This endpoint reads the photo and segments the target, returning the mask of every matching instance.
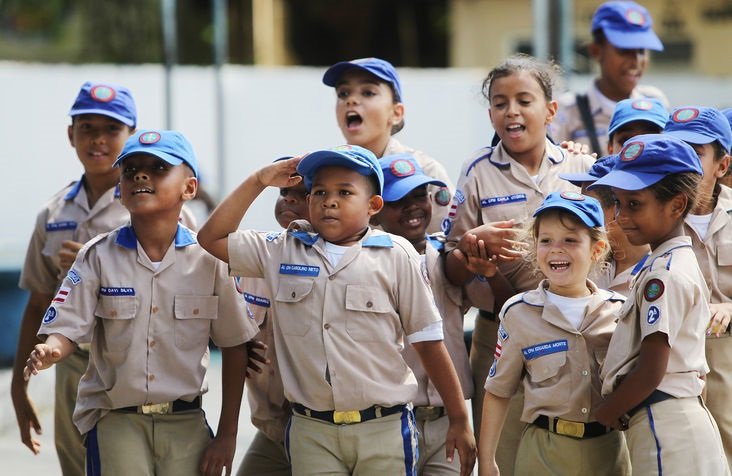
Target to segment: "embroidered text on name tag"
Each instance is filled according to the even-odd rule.
[[[525,359],[529,360],[550,354],[564,351],[568,351],[568,340],[557,340],[555,341],[547,342],[524,348],[522,350]]]
[[[130,287],[100,287],[99,291],[101,295],[108,296],[135,296],[135,292],[134,288]]]
[[[319,275],[320,266],[314,266],[298,264],[293,264],[281,263],[279,272],[280,274],[302,276],[310,276],[314,277]]]
[[[519,202],[523,202],[527,201],[527,194],[519,193],[515,194],[506,196],[492,197],[484,198],[480,200],[480,205],[482,208],[512,203]]]
[[[243,295],[245,300],[249,303],[257,305],[263,307],[270,307],[270,300],[264,297],[254,295],[244,292]]]
[[[56,231],[71,230],[75,230],[77,227],[77,222],[73,221],[62,221],[60,222],[46,223],[46,231],[51,232]]]

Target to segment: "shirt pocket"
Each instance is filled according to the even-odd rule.
[[[95,311],[95,315],[101,318],[101,324],[103,331],[103,335],[105,346],[109,351],[116,352],[127,350],[130,346],[132,342],[134,331],[134,326],[138,303],[137,297],[133,296],[100,296]]]
[[[720,243],[717,249],[717,262],[720,267],[725,267],[732,266],[732,242],[723,242],[725,243]]]
[[[516,201],[518,202],[498,204],[480,208],[481,212],[483,223],[490,223],[496,221],[503,221],[513,219],[518,223],[523,222],[529,215],[529,210],[528,203],[526,200]]]
[[[303,336],[310,330],[311,323],[315,316],[311,315],[312,309],[307,309],[305,301],[306,297],[310,295],[314,285],[314,281],[300,281],[280,280],[275,299],[280,305],[275,318],[281,331],[284,335]]]
[[[182,295],[174,297],[174,330],[176,347],[183,350],[204,349],[209,340],[212,322],[218,317],[218,296],[197,296]]]
[[[546,355],[527,361],[526,366],[530,381],[530,386],[531,390],[526,390],[527,398],[529,393],[531,393],[531,400],[540,404],[542,408],[549,409],[554,409],[561,408],[566,405],[569,400],[571,392],[571,382],[567,381],[562,382],[562,372],[567,360],[567,356],[565,351],[555,353]]]
[[[375,287],[360,285],[347,285],[345,303],[346,311],[346,329],[348,333],[355,341],[372,342],[381,342],[393,340],[395,335],[395,322],[389,313],[396,315],[387,295],[383,290]]]

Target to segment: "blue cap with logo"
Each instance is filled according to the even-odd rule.
[[[113,165],[118,167],[122,161],[128,157],[138,154],[147,154],[155,156],[171,165],[176,166],[186,163],[194,173],[195,177],[199,178],[199,173],[197,161],[192,146],[182,133],[176,131],[164,130],[140,130],[128,139],[125,144],[121,153]]]
[[[400,80],[395,68],[392,64],[387,61],[377,58],[370,57],[341,62],[332,65],[325,73],[323,77],[323,83],[328,86],[335,87],[342,76],[347,71],[354,68],[360,69],[372,74],[382,80],[391,84],[396,94],[396,100],[402,102],[403,98]]]
[[[562,209],[568,211],[573,214],[583,222],[587,227],[604,227],[604,214],[599,201],[594,198],[575,192],[564,191],[566,192],[553,192],[548,195],[537,209],[533,212],[533,217],[537,216],[543,211],[550,209]]]
[[[731,128],[732,126],[732,108],[726,108],[728,109],[724,109],[721,111],[722,113],[727,119],[730,124]]]
[[[98,114],[113,118],[121,122],[130,127],[135,127],[137,116],[135,103],[131,93],[128,88],[108,83],[99,83],[85,82],[82,86],[69,112],[69,116],[75,116],[85,114]]]
[[[639,98],[635,99],[629,98],[618,102],[613,113],[607,135],[611,136],[621,127],[629,123],[637,121],[644,121],[652,123],[662,130],[668,121],[669,115],[663,104],[658,99],[652,98]]]
[[[646,8],[632,1],[609,1],[602,4],[595,12],[592,19],[591,31],[602,30],[608,41],[617,48],[624,49],[645,49],[663,51],[663,44],[652,29],[652,19]]]
[[[560,178],[568,181],[577,186],[581,186],[583,182],[593,182],[603,177],[612,170],[618,160],[619,160],[618,155],[610,155],[598,159],[590,168],[586,173],[580,173],[572,174],[568,173],[562,174],[558,174]]]
[[[729,121],[722,112],[714,108],[704,107],[687,107],[678,108],[673,110],[664,130],[664,134],[671,135],[688,143],[701,145],[719,141],[725,151],[729,152],[732,145],[732,129]]]
[[[446,187],[444,182],[429,176],[425,175],[422,169],[411,154],[403,153],[382,157],[379,161],[384,177],[383,198],[385,202],[394,202],[401,199],[415,189],[424,185],[431,184]]]
[[[315,175],[320,168],[328,166],[339,166],[348,168],[354,170],[360,174],[366,176],[375,175],[377,179],[380,193],[383,191],[384,183],[384,177],[378,160],[372,152],[362,147],[353,145],[344,145],[333,148],[314,151],[303,156],[297,167],[297,173],[303,176],[303,180],[307,191],[311,190],[313,180]]]
[[[636,136],[627,141],[618,155],[619,159],[611,171],[588,187],[590,189],[599,186],[609,186],[625,190],[639,190],[653,185],[669,175],[688,172],[703,174],[699,158],[693,148],[685,142],[672,136],[664,134],[648,134]]]

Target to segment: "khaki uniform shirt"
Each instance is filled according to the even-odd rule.
[[[711,303],[726,303],[732,301],[732,189],[720,184],[716,207],[713,212],[705,238],[702,242],[692,227],[687,224],[685,226],[685,233],[691,238],[693,250],[705,280],[707,287],[711,292]]]
[[[521,420],[530,423],[540,415],[556,417],[578,422],[595,422],[594,410],[601,401],[600,368],[604,360],[615,325],[616,314],[625,298],[616,293],[596,288],[595,284],[588,280],[592,295],[587,305],[585,317],[577,330],[546,296],[547,280],[540,283],[537,289],[515,296],[506,302],[501,312],[501,321],[495,355],[485,386],[486,391],[503,398],[510,398],[517,390],[519,384],[523,379],[524,395],[524,404]]]
[[[420,268],[420,257],[406,239],[370,229],[358,243],[350,247],[335,268],[326,258],[324,241],[305,220],[292,222],[286,232],[261,233],[250,230],[232,232],[229,237],[230,272],[235,275],[264,278],[273,295],[274,333],[278,361],[287,399],[318,411],[345,411],[366,409],[374,405],[391,406],[412,401],[416,397],[417,383],[402,355],[405,337],[441,320],[425,277]]]
[[[238,289],[242,294],[244,299],[247,315],[254,319],[259,328],[259,333],[253,338],[261,341],[268,346],[264,356],[272,362],[264,366],[261,373],[256,373],[246,379],[247,395],[250,408],[251,420],[254,426],[264,433],[271,440],[281,444],[284,440],[284,433],[287,422],[291,415],[289,404],[285,398],[282,380],[279,372],[274,342],[271,294],[263,279],[253,278],[236,278]]]
[[[110,231],[129,222],[129,212],[120,202],[119,188],[115,187],[110,189],[98,199],[94,206],[90,209],[82,177],[79,181],[73,182],[52,197],[37,216],[35,227],[30,241],[21,275],[19,286],[24,289],[45,294],[53,294],[63,278],[58,256],[62,243],[67,240],[84,243],[99,234]],[[195,228],[195,221],[190,213],[183,210],[181,221],[190,228]]]
[[[549,135],[558,143],[569,140],[587,145],[591,145],[589,134],[586,129],[576,102],[576,92],[567,92],[558,99],[558,111],[556,116],[549,126]],[[608,135],[609,126],[614,112],[616,102],[605,97],[597,88],[594,83],[587,92],[589,106],[594,122],[596,134],[601,151],[596,151],[599,157],[607,155]],[[663,92],[653,86],[639,85],[631,93],[631,98],[658,98],[668,109],[669,103]]]
[[[209,360],[208,342],[210,337],[220,347],[236,346],[249,340],[258,332],[253,320],[246,317],[245,308],[224,263],[207,253],[197,244],[195,234],[180,224],[175,237],[157,270],[138,243],[132,227],[126,226],[91,239],[81,251],[44,316],[38,335],[61,334],[77,344],[91,342],[90,365],[80,381],[74,421],[80,432],[85,434],[111,409],[172,401],[179,399],[190,401],[207,391],[206,372]]]
[[[449,215],[443,222],[443,230],[447,236],[446,250],[453,250],[464,233],[475,227],[492,222],[514,219],[519,225],[528,219],[549,193],[556,191],[570,191],[579,192],[579,188],[558,177],[560,173],[585,173],[595,161],[591,156],[572,156],[546,139],[546,152],[535,181],[523,166],[510,157],[500,143],[494,148],[490,147],[481,149],[463,165]],[[534,289],[541,279],[529,263],[520,260],[511,262],[499,262],[500,270],[517,291]]]
[[[665,376],[657,388],[676,397],[694,397],[700,395],[704,384],[701,378],[709,371],[705,357],[705,330],[710,318],[709,304],[709,293],[691,247],[690,237],[682,236],[670,239],[653,251],[633,280],[628,299],[619,312],[618,325],[610,346],[602,373],[603,384],[602,393],[607,395],[613,392],[622,377],[632,370],[639,356],[641,341],[650,334],[661,332],[667,336],[670,352]]]
[[[450,200],[454,192],[455,188],[447,172],[442,164],[423,152],[404,145],[392,137],[387,145],[384,156],[394,154],[407,153],[413,156],[424,172],[428,176],[443,181],[448,187],[441,187],[434,185],[428,185],[428,190],[431,194],[433,203],[432,218],[427,228],[427,234],[439,232],[441,228],[441,222],[447,215],[449,210]]]
[[[457,373],[466,400],[473,396],[473,384],[467,351],[464,339],[463,319],[464,315],[463,308],[468,304],[463,297],[461,288],[451,284],[445,276],[443,263],[444,255],[440,252],[444,247],[444,236],[428,236],[425,252],[425,261],[428,276],[437,307],[442,317],[443,326],[444,342]],[[404,351],[404,357],[407,363],[414,373],[418,383],[418,393],[413,402],[415,406],[443,406],[442,399],[427,375],[416,352],[411,345],[406,345]]]

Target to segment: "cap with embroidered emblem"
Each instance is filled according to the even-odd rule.
[[[323,77],[323,83],[328,86],[335,87],[342,76],[347,71],[354,68],[366,71],[384,81],[391,84],[396,94],[396,100],[402,102],[403,98],[400,80],[395,68],[391,63],[382,59],[370,57],[340,62],[333,65],[326,71]]]
[[[537,209],[533,212],[533,217],[537,217],[541,212],[550,209],[562,209],[568,211],[573,214],[583,222],[588,227],[604,227],[604,214],[599,201],[594,198],[575,192],[566,192],[553,192],[548,195]]]
[[[653,124],[663,129],[669,117],[669,115],[663,104],[658,99],[652,98],[630,98],[619,101],[616,105],[610,124],[607,135],[611,136],[621,127],[629,123],[637,121],[645,121]]]
[[[689,143],[701,145],[719,141],[725,151],[729,152],[732,145],[732,129],[729,121],[722,112],[714,108],[706,107],[685,106],[673,110],[664,130],[664,134],[670,135]]]
[[[69,112],[69,116],[73,117],[78,115],[87,114],[97,114],[106,116],[117,120],[130,127],[135,127],[137,117],[136,106],[130,90],[124,87],[108,83],[101,83],[85,82],[82,86]]]
[[[327,166],[342,166],[356,171],[360,174],[366,176],[375,175],[377,179],[379,187],[379,193],[383,192],[384,182],[384,177],[378,160],[372,152],[362,147],[353,145],[344,145],[333,148],[314,151],[304,155],[297,167],[297,173],[303,176],[303,180],[308,191],[311,189],[314,176],[320,168]]]
[[[653,185],[668,175],[687,172],[703,174],[699,158],[693,148],[685,142],[675,137],[664,134],[646,134],[634,137],[626,142],[623,148],[618,155],[619,159],[611,171],[588,187],[590,189],[599,186],[610,186],[624,190],[639,190]]]
[[[385,202],[394,202],[401,199],[415,189],[424,185],[432,184],[442,187],[447,187],[444,182],[429,176],[425,175],[423,170],[419,165],[411,154],[403,153],[382,157],[379,161],[384,177],[383,197]]]
[[[569,173],[559,174],[560,178],[568,181],[577,186],[581,186],[583,182],[593,182],[606,175],[614,167],[615,163],[619,159],[617,155],[610,155],[597,159],[586,173]]]
[[[607,40],[614,46],[621,49],[646,49],[660,51],[664,49],[662,43],[652,28],[652,19],[646,8],[632,1],[608,1],[599,6],[593,15],[591,31],[602,30]]]
[[[180,165],[184,163],[188,165],[193,171],[195,176],[199,178],[199,173],[197,161],[192,146],[182,133],[177,131],[163,130],[140,130],[128,139],[125,144],[121,153],[115,162],[113,166],[120,166],[120,163],[126,158],[136,154],[150,154],[174,166]]]

